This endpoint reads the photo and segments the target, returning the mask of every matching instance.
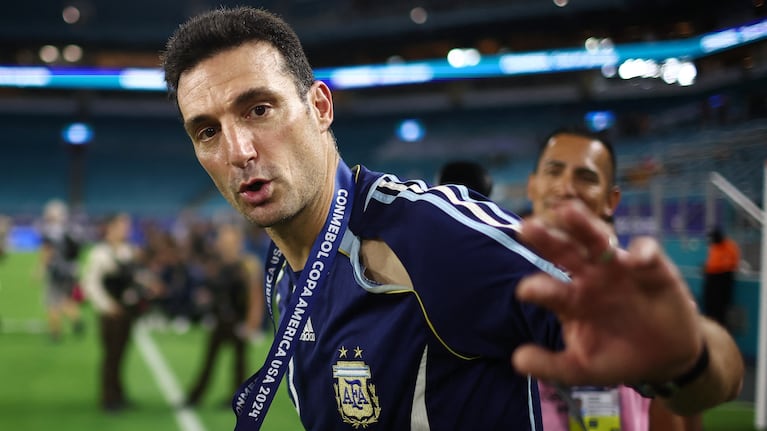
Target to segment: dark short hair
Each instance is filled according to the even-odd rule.
[[[230,8],[222,7],[193,17],[179,26],[167,42],[166,47],[161,56],[169,98],[177,102],[177,90],[181,74],[196,66],[201,62],[219,53],[242,45],[249,42],[265,41],[275,47],[283,57],[286,70],[292,77],[300,95],[304,96],[315,81],[312,69],[297,35],[287,23],[276,15],[265,10],[249,7]]]
[[[466,186],[488,197],[492,191],[493,183],[492,177],[489,173],[481,164],[471,161],[454,161],[444,164],[440,171],[437,180],[439,184],[456,184]]]
[[[607,138],[600,134],[592,132],[585,128],[581,127],[562,127],[547,135],[539,147],[533,170],[533,173],[537,171],[538,166],[550,140],[556,136],[565,134],[572,135],[600,142],[606,150],[608,154],[612,171],[609,179],[612,186],[617,184],[617,163],[614,148],[611,142]]]
[[[711,242],[714,243],[718,244],[724,241],[725,235],[723,229],[719,226],[714,226],[707,234],[708,237]]]

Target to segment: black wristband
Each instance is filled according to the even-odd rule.
[[[698,378],[707,370],[709,363],[709,352],[706,343],[704,342],[702,351],[693,367],[676,378],[661,384],[652,384],[644,383],[637,385],[631,387],[645,397],[653,397],[658,396],[666,398],[673,396],[678,391]]]

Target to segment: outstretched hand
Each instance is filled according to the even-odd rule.
[[[535,344],[518,347],[512,357],[513,364],[520,373],[531,374],[541,379],[567,385],[664,382],[681,374],[693,365],[702,348],[703,337],[697,310],[691,295],[679,272],[654,239],[645,237],[635,239],[626,251],[618,248],[610,226],[594,215],[580,202],[574,200],[560,205],[553,222],[548,225],[533,217],[523,223],[519,237],[542,256],[566,271],[571,276],[571,282],[562,282],[544,273],[528,276],[518,285],[517,294],[521,300],[536,303],[554,312],[561,322],[565,346],[563,351],[553,352]]]

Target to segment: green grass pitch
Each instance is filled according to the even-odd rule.
[[[168,431],[183,430],[177,408],[168,402],[135,343],[131,343],[126,358],[124,378],[127,392],[136,406],[119,414],[104,413],[98,407],[98,367],[100,352],[97,339],[97,322],[87,303],[83,310],[87,327],[85,337],[77,338],[68,331],[60,342],[54,344],[46,334],[41,282],[35,272],[37,255],[32,253],[13,253],[0,260],[0,430],[27,431],[71,431],[94,430],[131,431],[143,429]],[[200,364],[206,335],[198,326],[185,333],[171,331],[150,331],[151,338],[181,389],[187,388]],[[224,404],[231,396],[231,355],[226,348],[218,363],[210,387],[202,404],[192,411],[202,426],[202,431],[234,429],[234,416]],[[705,431],[753,431],[753,404],[732,402],[707,412],[704,417]],[[301,430],[296,413],[288,398],[286,390],[282,386],[266,419],[264,430]],[[269,347],[269,339],[251,347],[249,360],[253,371],[259,367]]]

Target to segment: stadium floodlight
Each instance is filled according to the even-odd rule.
[[[94,134],[92,127],[86,123],[76,122],[67,125],[62,131],[62,137],[66,143],[73,145],[85,145],[92,141]]]
[[[679,60],[675,58],[670,58],[665,61],[661,67],[661,77],[664,82],[668,84],[672,84],[677,82],[679,74],[681,68],[681,64]]]
[[[471,48],[463,49],[465,48],[452,48],[447,55],[447,60],[451,67],[458,68],[471,67],[479,64],[481,60],[481,55],[477,49]]]
[[[681,64],[679,70],[677,77],[677,83],[682,86],[688,86],[694,84],[695,80],[697,76],[697,69],[694,63],[688,61]]]
[[[406,142],[415,142],[419,141],[423,139],[425,135],[425,128],[421,122],[415,119],[407,119],[400,122],[397,128],[397,136],[402,140]]]

